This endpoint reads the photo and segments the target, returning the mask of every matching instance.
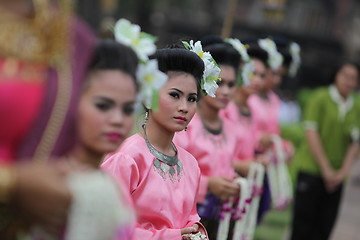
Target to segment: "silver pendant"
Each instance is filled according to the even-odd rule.
[[[155,159],[154,164],[154,165],[156,168],[160,168],[161,162],[157,159]]]
[[[169,171],[170,167],[166,164],[162,163],[161,166],[161,170],[165,173]]]

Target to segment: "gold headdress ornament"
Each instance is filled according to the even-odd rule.
[[[67,55],[68,47],[68,23],[70,15],[72,11],[72,0],[59,0],[57,9],[50,5],[48,0],[33,0],[34,14],[34,18],[28,18],[16,15],[0,8],[0,27],[2,30],[0,36],[0,56],[5,57],[12,58],[48,64],[53,66],[57,64],[60,59],[63,59],[64,55]]]

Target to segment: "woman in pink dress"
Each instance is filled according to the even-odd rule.
[[[260,39],[258,42],[261,48],[268,52],[268,65],[264,84],[258,94],[251,95],[248,100],[248,104],[253,114],[253,118],[255,126],[256,132],[255,136],[259,142],[260,151],[264,151],[272,145],[272,135],[280,135],[279,119],[280,103],[280,98],[274,91],[282,81],[282,77],[284,73],[283,56],[278,52],[277,52],[275,43],[273,43],[275,48],[273,51],[268,45],[264,45],[260,42],[272,39]],[[292,155],[292,148],[287,142],[286,145],[290,155]]]
[[[77,120],[79,132],[79,139],[75,145],[73,150],[65,159],[64,166],[70,170],[69,184],[72,190],[73,202],[69,216],[65,233],[65,239],[90,239],[97,240],[128,239],[135,219],[131,207],[131,199],[127,193],[119,191],[119,185],[99,169],[104,154],[115,151],[131,131],[133,124],[133,115],[138,87],[136,80],[136,71],[138,63],[138,58],[132,49],[112,40],[100,40],[97,47],[90,66],[88,75],[83,87],[78,108]]]
[[[207,233],[199,222],[199,217],[196,210],[196,198],[200,177],[200,171],[194,157],[188,152],[173,142],[174,133],[185,129],[195,113],[200,91],[200,82],[204,69],[204,63],[194,52],[180,48],[170,48],[157,51],[153,56],[158,62],[160,70],[168,75],[168,80],[160,89],[159,94],[158,109],[147,109],[145,123],[142,131],[128,138],[116,152],[107,157],[101,167],[123,182],[127,191],[131,196],[134,206],[137,211],[138,217],[135,229],[132,235],[132,239],[186,239],[188,234]]]
[[[274,142],[274,138],[280,136],[279,120],[280,100],[277,94],[273,90],[281,83],[283,69],[282,66],[283,56],[277,51],[275,43],[270,39],[260,39],[257,43],[259,47],[268,52],[268,55],[265,82],[258,94],[254,94],[249,97],[248,102],[252,115],[255,131],[255,138],[257,142],[256,150],[258,154],[265,154],[269,157],[275,167],[277,165],[276,161],[277,157]],[[270,191],[269,184],[276,182],[271,177],[267,181],[269,174],[265,179],[262,198],[258,215],[258,221],[260,222],[265,214],[270,208],[273,195]],[[292,156],[292,145],[287,142],[283,141],[281,145],[283,145],[288,157]]]
[[[236,75],[240,60],[240,56],[233,47],[225,43],[216,43],[204,47],[204,51],[209,51],[221,69],[219,87],[215,92],[216,97],[204,96],[203,95],[198,105],[197,113],[189,125],[187,131],[178,133],[176,137],[176,142],[192,154],[198,162],[201,173],[201,178],[199,190],[197,198],[198,206],[198,211],[204,225],[207,228],[210,239],[215,239],[217,234],[217,228],[220,217],[220,212],[223,201],[239,195],[239,185],[233,182],[236,175],[234,170],[233,163],[236,153],[237,141],[237,137],[234,133],[235,126],[230,120],[221,118],[219,112],[226,107],[230,100],[230,97],[235,86]]]
[[[256,160],[262,163],[265,163],[265,159],[261,156],[255,156],[255,152],[257,144],[255,136],[255,127],[251,110],[248,104],[248,100],[251,95],[258,93],[264,84],[265,78],[268,54],[265,51],[257,47],[251,45],[247,50],[250,59],[250,63],[242,63],[245,64],[252,64],[252,73],[248,76],[244,76],[245,73],[241,74],[241,83],[237,87],[231,102],[228,105],[221,113],[222,116],[232,121],[236,124],[238,130],[237,134],[240,139],[240,145],[234,166],[236,171],[243,176],[247,176],[252,161]],[[246,67],[243,64],[242,67]],[[246,71],[245,69],[241,71]]]

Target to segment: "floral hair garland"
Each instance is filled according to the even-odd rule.
[[[201,80],[201,87],[204,92],[208,95],[212,97],[215,97],[215,93],[218,87],[218,86],[217,82],[221,80],[219,77],[221,71],[219,67],[209,52],[204,52],[200,41],[195,42],[195,44],[192,39],[189,43],[185,41],[182,42],[185,48],[195,53],[203,60],[204,64],[204,69],[203,76]]]
[[[264,38],[266,39],[259,39],[258,42],[259,46],[267,52],[269,57],[268,59],[268,63],[272,70],[274,71],[278,70],[281,66],[283,62],[283,57],[278,51],[275,43],[272,39],[268,38]]]
[[[240,78],[239,78],[238,82],[240,85],[249,86],[250,84],[250,80],[254,74],[255,69],[254,68],[254,64],[247,52],[248,46],[242,43],[239,39],[229,38],[224,41],[228,43],[236,50],[237,50],[240,55],[242,60],[244,63],[242,67],[241,68]]]
[[[289,76],[291,77],[295,77],[297,73],[301,63],[300,51],[301,51],[299,44],[295,43],[297,42],[292,42],[289,47],[289,51],[292,57],[292,61],[289,68]]]
[[[156,59],[149,60],[149,55],[155,53],[156,49],[155,43],[156,37],[146,33],[142,32],[139,26],[125,19],[119,19],[114,26],[114,34],[116,41],[132,48],[138,56],[140,63],[138,67],[136,76],[140,86],[140,89],[138,97],[138,101],[143,103],[146,108],[156,110],[158,107],[158,99],[159,91],[166,82],[168,78],[166,74],[162,72],[158,69],[158,63]]]

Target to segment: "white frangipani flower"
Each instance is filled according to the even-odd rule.
[[[195,42],[195,44],[192,39],[189,43],[185,42],[183,42],[184,46],[189,50],[195,53],[203,60],[204,64],[204,68],[203,77],[201,81],[201,85],[202,89],[206,92],[206,94],[212,97],[215,97],[215,93],[218,87],[217,82],[218,80],[222,80],[219,77],[221,72],[220,68],[219,68],[209,52],[204,52],[200,41]]]
[[[168,77],[165,73],[161,72],[158,68],[158,64],[157,60],[150,60],[144,64],[140,64],[137,71],[137,78],[140,83],[140,92],[141,100],[147,109],[151,109],[155,107],[153,103],[155,97],[158,92],[167,81]]]
[[[136,53],[138,57],[141,61],[148,61],[148,56],[152,54],[156,51],[156,47],[154,43],[156,38],[148,34],[142,33],[140,27],[137,25],[132,23],[126,19],[119,19],[116,23],[114,27],[114,33],[116,41],[121,43],[132,48]]]
[[[251,61],[246,62],[242,67],[241,71],[242,83],[244,86],[248,86],[250,85],[250,81],[254,74],[255,69],[254,64],[254,62],[250,60]]]
[[[210,61],[212,58],[211,54],[208,52],[204,52],[202,48],[201,42],[199,41],[195,42],[195,44],[194,45],[193,41],[192,39],[189,43],[191,48],[190,50],[197,54],[204,62],[206,61]]]
[[[225,41],[233,46],[233,48],[237,50],[241,57],[242,61],[247,62],[251,59],[250,58],[247,52],[247,48],[239,39],[229,38],[225,40]]]
[[[292,57],[292,60],[289,69],[289,73],[290,77],[295,77],[295,75],[296,75],[301,63],[300,51],[301,51],[299,44],[295,43],[297,42],[293,42],[290,44],[289,51]]]
[[[283,57],[278,51],[275,42],[269,38],[265,38],[267,39],[259,39],[258,42],[259,46],[267,52],[269,57],[268,60],[268,62],[272,70],[276,71],[277,70],[280,68],[283,62]]]
[[[219,76],[221,71],[219,67],[213,62],[215,61],[208,61],[205,66],[205,70],[204,70],[202,86],[205,91],[207,94],[208,95],[212,97],[215,97],[215,93],[218,87],[217,81],[219,80]]]

